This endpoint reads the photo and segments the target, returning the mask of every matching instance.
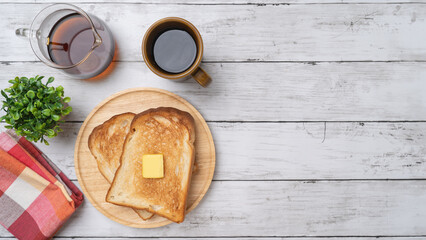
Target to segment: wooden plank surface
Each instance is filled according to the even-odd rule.
[[[113,222],[101,214],[90,203],[85,202],[78,211],[57,234],[58,237],[84,237],[97,236],[120,237],[149,237],[153,236],[164,237],[221,237],[241,235],[246,236],[374,236],[398,236],[425,235],[424,219],[426,219],[426,209],[424,205],[426,198],[426,181],[359,181],[343,182],[335,181],[331,182],[299,181],[292,182],[272,181],[213,181],[210,190],[199,206],[187,215],[185,222],[179,224],[172,224],[158,229],[140,229],[130,228]],[[11,236],[2,228],[0,232],[1,236]]]
[[[251,240],[255,239],[268,240],[316,240],[320,239],[325,240],[332,240],[337,238],[335,237],[322,237],[318,238],[314,237],[294,237],[296,238],[290,237],[232,237],[210,238],[195,238],[190,238],[192,240],[215,240],[219,239],[226,240]],[[406,236],[402,237],[339,237],[338,240],[398,240],[403,239],[418,240],[422,240],[426,239],[426,237],[421,237]],[[188,238],[178,238],[175,237],[171,238],[154,238],[160,240],[183,240]],[[110,240],[124,240],[129,238],[107,238]],[[65,240],[70,238],[60,238],[62,237],[54,239]],[[92,239],[94,238],[79,238],[81,240]]]
[[[150,237],[149,239],[164,240],[184,240],[188,239],[195,240],[216,240],[220,239],[225,240],[251,240],[255,239],[268,240],[333,240],[337,239],[342,240],[402,240],[406,239],[415,240],[422,240],[426,239],[426,237],[406,236],[401,237],[338,237],[340,238],[332,237],[226,237],[216,238],[218,237],[210,238],[200,237],[182,238],[176,237],[170,238],[164,237],[154,238]],[[79,237],[78,240],[90,240],[99,239],[99,237]],[[76,239],[72,237],[56,237],[52,239],[61,240],[65,240]],[[120,237],[116,238],[108,238],[108,240],[129,240],[129,238],[124,237]],[[7,237],[2,238],[2,240],[11,240],[17,238]],[[139,237],[140,240],[143,237]]]
[[[19,76],[43,75],[56,77],[56,83],[64,86],[66,95],[72,98],[70,105],[75,109],[66,120],[73,121],[83,121],[92,109],[105,98],[121,90],[134,87],[154,87],[168,90],[183,97],[196,107],[207,121],[387,121],[426,120],[426,97],[425,90],[426,63],[320,63],[316,64],[290,63],[209,63],[203,65],[212,76],[214,82],[207,88],[200,87],[194,80],[178,83],[160,78],[148,70],[143,62],[124,62],[116,63],[116,67],[110,75],[101,81],[93,82],[71,79],[60,72],[41,63],[0,63],[0,78],[6,81],[0,81],[0,89],[10,85],[6,80]]]
[[[218,237],[210,238],[203,237],[197,238],[199,237],[183,238],[175,237],[171,238],[163,237],[154,238],[150,237],[149,239],[164,240],[184,240],[188,239],[195,240],[216,240],[220,239],[225,240],[251,240],[255,239],[268,240],[323,240],[335,240],[337,237],[226,237],[216,238]],[[426,239],[426,237],[406,236],[401,237],[339,237],[338,240],[401,240],[405,239],[416,240],[422,240]],[[79,237],[78,240],[90,240],[99,239],[99,237]],[[55,237],[52,239],[61,240],[65,240],[76,239],[72,237]],[[116,238],[112,237],[107,240],[129,240],[129,238],[124,237],[120,237]],[[17,238],[7,237],[2,237],[1,240],[11,240]]]
[[[54,1],[50,0],[0,0],[0,3],[71,3],[75,4],[86,3],[119,3],[142,4],[182,4],[201,5],[210,4],[221,5],[250,4],[262,6],[267,5],[281,5],[304,4],[418,4],[425,3],[425,0],[284,0],[286,1],[278,0],[234,0],[230,1],[224,0],[180,0],[176,1],[170,0],[58,0]]]
[[[135,238],[188,239],[281,239],[369,239],[425,239],[426,162],[426,97],[425,90],[426,63],[425,32],[426,0],[394,0],[326,0],[322,1],[304,0],[253,0],[213,1],[125,0],[128,4],[114,3],[118,0],[69,0],[105,20],[115,34],[119,51],[113,73],[101,81],[90,82],[71,79],[39,63],[31,51],[28,41],[17,39],[14,35],[15,28],[28,26],[37,12],[49,4],[52,0],[0,0],[0,77],[0,89],[7,86],[6,80],[17,75],[54,75],[72,99],[73,112],[64,125],[65,132],[51,141],[51,146],[38,145],[75,181],[73,157],[74,142],[81,123],[94,106],[112,93],[131,87],[158,87],[176,93],[190,101],[208,121],[216,144],[217,160],[214,182],[206,197],[183,224],[149,230],[124,227],[104,217],[87,201],[57,235],[63,239],[79,238],[84,239],[106,238],[121,240]],[[155,77],[143,64],[140,51],[141,38],[148,26],[156,20],[171,15],[187,18],[199,28],[205,43],[204,67],[215,79],[209,89],[203,89],[194,82],[175,83]],[[7,239],[12,235],[0,227],[0,238]]]
[[[158,19],[168,16],[177,16],[185,18],[194,23],[199,29],[204,39],[205,47],[205,60],[210,61],[411,61],[426,60],[424,21],[426,16],[426,4],[337,4],[277,5],[204,5],[170,4],[159,5],[155,4],[77,4],[82,8],[106,21],[114,34],[119,50],[119,61],[141,61],[141,40],[147,28]],[[0,27],[4,33],[0,35],[0,61],[36,61],[27,41],[17,39],[14,35],[15,28],[29,26],[35,14],[48,4],[19,4],[19,8],[12,4],[1,4]]]
[[[224,0],[180,0],[176,1],[170,0],[58,0],[54,1],[50,0],[0,0],[0,3],[71,3],[75,4],[86,3],[120,3],[143,4],[184,4],[199,5],[210,4],[221,5],[250,4],[262,6],[267,5],[281,5],[304,4],[409,4],[411,3],[416,4],[425,3],[425,0],[284,0],[286,1],[278,0],[234,0],[230,1]]]
[[[426,178],[426,150],[423,145],[426,141],[426,123],[327,123],[324,139],[324,123],[209,123],[215,143],[217,159],[214,180],[289,180],[320,179],[410,179]],[[76,179],[74,167],[73,153],[75,140],[81,123],[68,123],[63,125],[64,132],[50,141],[52,145],[37,144],[71,179]]]

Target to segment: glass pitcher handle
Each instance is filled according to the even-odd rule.
[[[17,28],[15,32],[16,36],[23,38],[28,38],[30,35],[30,29],[26,28]]]

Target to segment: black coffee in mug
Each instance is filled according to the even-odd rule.
[[[195,41],[189,33],[183,30],[174,29],[168,30],[158,35],[154,42],[153,51],[153,55],[155,63],[163,70],[170,73],[179,73],[183,72],[192,66],[196,58],[197,54],[197,46]]]
[[[176,81],[186,80],[190,77],[194,78],[201,86],[206,87],[211,82],[211,78],[200,66],[203,53],[203,41],[201,35],[194,25],[184,19],[176,17],[168,17],[159,20],[150,26],[143,37],[141,50],[144,61],[148,68],[154,73],[160,77]]]

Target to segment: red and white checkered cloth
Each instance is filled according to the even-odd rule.
[[[0,133],[0,224],[2,225],[18,239],[50,239],[83,201],[83,196],[80,190],[42,153],[31,143],[22,137],[19,137],[12,131]]]

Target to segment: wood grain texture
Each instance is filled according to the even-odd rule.
[[[94,109],[90,113],[81,127],[75,145],[74,158],[75,170],[80,184],[85,195],[96,208],[106,216],[115,221],[127,226],[142,228],[154,228],[163,226],[173,222],[157,215],[144,222],[131,208],[114,205],[105,201],[105,197],[110,187],[110,183],[106,181],[99,171],[96,160],[90,152],[88,145],[88,139],[94,128],[103,123],[115,115],[127,112],[140,113],[152,108],[163,107],[173,107],[189,113],[194,119],[195,143],[195,160],[197,164],[197,168],[192,177],[188,193],[187,202],[187,213],[193,210],[199,203],[206,193],[212,180],[215,167],[215,150],[214,143],[209,128],[200,113],[190,104],[179,96],[164,90],[151,88],[135,88],[122,91],[107,98]]]
[[[302,4],[403,4],[412,3],[416,4],[425,3],[425,0],[284,0],[286,1],[278,0],[234,0],[230,1],[224,0],[179,0],[175,1],[171,0],[57,0],[53,2],[52,0],[0,0],[0,3],[71,3],[75,4],[88,3],[95,3],[99,4],[106,3],[119,3],[142,4],[164,4],[177,5],[181,4],[202,5],[207,4],[224,5],[247,4],[252,4],[260,6],[271,5],[279,5]]]
[[[422,240],[426,239],[426,237],[407,236],[399,237],[381,237],[339,237],[338,238],[334,237],[222,237],[218,238],[216,237],[212,238],[204,237],[191,237],[190,240],[219,240],[217,239],[226,240],[251,240],[255,239],[266,240],[337,240],[335,239],[344,240],[407,240],[405,239],[414,240]],[[164,237],[151,237],[148,239],[163,240],[186,240],[189,238],[177,237],[170,238]],[[99,239],[99,237],[79,237],[78,240],[90,240]],[[65,240],[76,239],[72,237],[56,237],[53,239],[60,240]],[[108,238],[108,240],[129,240],[129,238],[124,237],[120,237],[116,238]],[[11,240],[17,238],[10,238],[6,237],[0,239],[4,240]]]
[[[213,237],[212,238],[206,237],[191,237],[190,240],[219,240],[217,239],[226,240],[251,240],[255,239],[266,240],[337,240],[335,239],[344,240],[407,240],[405,239],[414,240],[422,240],[426,239],[426,237],[409,236],[395,237],[384,237],[379,236],[375,237],[219,237],[221,238]],[[149,239],[162,240],[186,240],[189,238],[179,237],[168,238],[166,237],[149,237]],[[79,237],[78,240],[92,240],[99,239],[99,237]],[[55,237],[52,239],[59,240],[70,240],[76,238],[70,237]],[[124,237],[120,237],[116,238],[112,237],[107,240],[129,240],[129,238]],[[7,237],[2,237],[1,240],[14,240],[17,238]],[[141,239],[142,237],[138,238]]]
[[[135,87],[155,87],[171,91],[185,98],[198,109],[207,121],[366,121],[391,120],[395,121],[416,120],[426,120],[426,97],[425,90],[426,63],[319,63],[314,65],[298,63],[208,63],[202,65],[213,78],[212,84],[204,89],[193,80],[180,83],[159,78],[147,69],[144,63],[134,62],[117,63],[112,73],[101,81],[93,82],[71,79],[60,72],[41,63],[0,63],[0,78],[5,80],[20,76],[43,75],[56,77],[55,85],[64,85],[65,94],[72,99],[70,104],[74,110],[66,120],[71,121],[82,121],[99,102],[110,95],[124,89]],[[8,81],[0,81],[0,89],[9,86]]]
[[[426,123],[327,123],[324,139],[324,123],[209,123],[217,152],[217,159],[214,180],[260,180],[347,179],[413,179],[426,178],[426,150],[424,146],[426,139]],[[37,144],[71,179],[76,179],[73,160],[74,145],[81,123],[68,123],[63,125],[64,132],[50,141],[51,145]]]
[[[385,122],[390,121],[426,121],[426,101],[424,77],[426,73],[425,23],[426,5],[424,0],[258,0],[140,0],[123,0],[84,0],[69,0],[105,20],[116,36],[119,52],[113,73],[102,81],[88,82],[73,80],[39,63],[32,53],[28,42],[14,37],[15,28],[28,26],[37,12],[53,1],[49,0],[0,0],[0,77],[5,80],[16,75],[54,75],[72,98],[73,113],[66,120],[76,122],[64,124],[65,132],[52,140],[50,147],[38,144],[72,179],[76,179],[73,161],[73,147],[81,123],[94,106],[107,96],[130,87],[157,87],[172,91],[189,100],[209,122],[215,140],[217,152],[217,168],[211,190],[183,224],[173,224],[157,229],[137,229],[125,227],[106,218],[87,201],[57,235],[66,238],[125,240],[129,238],[188,239],[259,239],[320,240],[324,239],[371,240],[378,236],[383,240],[426,239],[426,210],[424,203],[426,199],[425,162],[426,122]],[[143,64],[140,49],[141,39],[148,26],[159,18],[172,15],[187,18],[199,28],[205,43],[204,67],[213,76],[213,84],[204,90],[193,81],[175,83],[155,77]],[[0,238],[11,238],[10,233],[0,227]],[[322,121],[359,121],[355,122],[326,122]],[[0,81],[0,89],[8,84]],[[307,124],[299,121],[315,121]]]
[[[119,52],[119,61],[142,61],[140,46],[143,34],[152,23],[161,18],[169,16],[182,17],[192,22],[200,31],[204,40],[204,60],[213,61],[402,61],[411,61],[426,60],[426,49],[424,45],[426,34],[424,27],[426,12],[426,4],[337,4],[279,5],[228,5],[144,4],[77,4],[82,8],[104,20],[111,29],[116,39]],[[20,4],[18,8],[13,4],[1,4],[0,27],[4,33],[0,37],[0,61],[32,61],[36,60],[27,41],[17,39],[14,35],[15,28],[29,26],[35,14],[48,4]]]
[[[409,3],[418,4],[425,3],[425,0],[355,0],[284,0],[286,1],[278,0],[234,0],[230,1],[222,0],[179,0],[175,1],[171,0],[57,0],[53,2],[52,0],[0,0],[0,3],[41,3],[39,4],[48,3],[71,3],[75,4],[88,3],[95,3],[99,4],[106,3],[115,3],[138,4],[164,4],[177,5],[181,4],[200,5],[226,5],[245,4],[249,5],[251,4],[260,6],[271,5],[281,5],[304,4],[411,4]]]
[[[210,238],[191,238],[191,240],[215,240],[219,239],[224,240],[251,240],[255,239],[266,240],[333,240],[337,239],[342,240],[400,240],[404,239],[417,240],[422,240],[426,239],[426,237],[405,236],[403,237],[337,237],[339,238],[333,237],[294,237],[296,238],[290,237],[232,237]],[[175,238],[154,238],[160,240],[183,240],[189,238],[179,238],[173,237]],[[110,240],[124,240],[129,238],[107,238]],[[65,240],[70,238],[56,238],[54,239]],[[78,238],[84,240],[88,239],[89,240],[94,238]]]
[[[58,237],[84,237],[97,236],[120,237],[209,237],[223,237],[239,235],[252,236],[387,236],[425,235],[426,208],[423,207],[426,200],[426,181],[367,181],[333,182],[300,181],[292,182],[270,181],[230,181],[220,182],[214,181],[208,193],[198,207],[188,214],[185,222],[178,224],[171,224],[161,228],[151,229],[138,229],[128,227],[115,223],[98,212],[87,200],[76,213],[57,234]],[[0,232],[1,236],[11,236],[2,228]]]

